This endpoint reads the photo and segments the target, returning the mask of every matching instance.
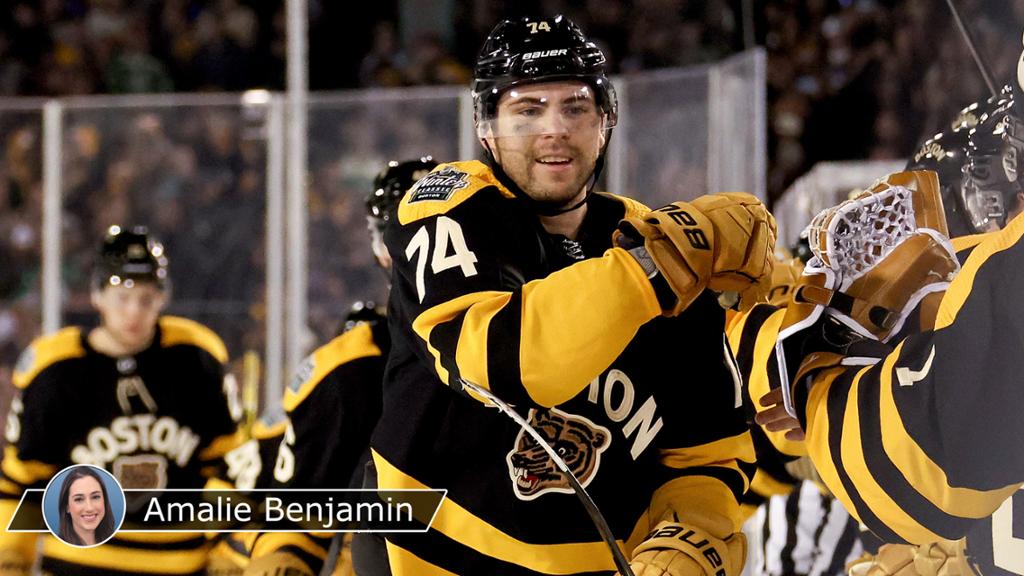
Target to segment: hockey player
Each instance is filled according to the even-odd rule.
[[[203,488],[205,470],[236,445],[235,425],[224,384],[227,352],[221,340],[208,328],[187,319],[160,315],[171,293],[166,258],[162,246],[141,227],[125,229],[112,225],[104,239],[92,274],[92,303],[100,315],[100,326],[89,330],[73,326],[35,340],[20,358],[13,380],[17,390],[7,420],[0,495],[5,527],[26,488],[43,488],[54,473],[72,464],[92,464],[112,472],[124,488]],[[41,566],[44,573],[91,575],[168,574],[201,574],[207,564],[207,538],[197,533],[137,533],[117,535],[100,548],[84,549],[67,545],[50,536],[44,537]],[[35,556],[36,534],[0,533],[1,574],[27,574]]]
[[[371,302],[358,302],[351,309],[340,329],[341,334],[312,353],[300,366],[285,392],[280,418],[272,425],[258,425],[253,439],[226,457],[229,479],[240,489],[277,487],[296,488],[358,488],[362,487],[364,465],[369,459],[369,438],[380,413],[382,379],[390,342],[384,310]],[[236,565],[245,568],[245,575],[258,576],[289,568],[292,574],[320,574],[332,539],[330,534],[297,533],[240,534],[228,539]],[[399,200],[414,183],[438,165],[431,156],[402,162],[392,161],[378,174],[365,201],[372,250],[381,268],[389,272],[392,261],[382,240],[384,225],[393,218]],[[336,565],[335,574],[351,574],[352,562],[347,547]]]
[[[593,191],[617,111],[614,92],[604,72],[604,54],[565,17],[505,20],[490,33],[477,60],[473,90],[477,133],[487,160],[442,164],[405,195],[384,238],[394,259],[389,317],[393,346],[385,377],[384,409],[371,443],[380,489],[433,488],[448,490],[427,533],[387,533],[386,554],[370,574],[611,574],[614,560],[567,482],[539,445],[513,422],[464,389],[470,381],[510,403],[558,450],[597,504],[637,574],[738,575],[745,555],[737,498],[746,489],[753,451],[723,338],[724,314],[713,292],[742,292],[745,302],[766,287],[772,266],[774,221],[759,201],[746,194],[713,195],[651,211],[631,200]]]
[[[1001,154],[993,150],[1001,144],[1001,125],[1012,99],[1008,86],[998,97],[963,108],[946,131],[922,143],[908,163],[907,170],[932,170],[938,174],[943,205],[953,245],[962,262],[981,238],[975,234],[984,231],[976,222],[988,222],[981,216],[974,216],[982,206],[1015,206],[1017,201],[979,202],[980,198],[1001,185],[987,169],[992,163],[1000,161]],[[860,554],[856,523],[836,500],[820,491],[820,481],[811,467],[799,466],[799,470],[810,472],[816,482],[805,481],[792,493],[774,496],[764,510],[754,519],[764,557],[754,565],[755,573],[778,574],[797,572],[813,574],[842,572],[845,563]],[[791,457],[807,453],[802,442],[786,439],[781,432],[770,431],[762,435],[760,428],[753,431],[758,453],[759,470],[747,499],[755,492],[773,489],[782,494],[790,477],[787,470],[795,467],[798,462],[782,466]],[[731,334],[740,364],[748,378],[750,394],[755,401],[769,390],[767,374],[777,374],[777,364],[766,365],[767,372],[752,370],[753,341],[760,336],[761,363],[770,358],[771,342],[782,316],[778,314],[763,333],[759,333],[769,316],[770,307],[758,305],[744,327],[746,347],[740,346],[736,330]],[[919,552],[916,547],[897,550],[890,544],[884,548],[873,570],[898,565],[903,568]],[[903,328],[905,334],[920,331],[920,318],[934,318],[940,293],[924,298],[921,306]],[[971,164],[979,167],[968,170],[968,135],[972,136]],[[924,552],[934,557],[941,551],[930,545]],[[873,537],[866,535],[871,550],[878,546]]]
[[[1011,114],[984,119],[971,136],[963,189],[972,227],[983,229],[1012,219],[1003,231],[970,237],[962,270],[943,295],[932,323],[922,323],[923,332],[891,340],[892,346],[880,350],[882,358],[862,368],[841,368],[839,362],[850,350],[825,348],[806,358],[793,387],[802,423],[807,431],[807,445],[822,476],[848,508],[886,542],[908,541],[930,545],[912,561],[916,569],[953,573],[963,570],[962,553],[932,544],[941,539],[955,540],[967,533],[967,552],[971,566],[984,574],[1024,574],[1021,541],[1014,536],[1015,515],[1012,495],[1024,479],[1024,462],[1015,443],[1022,401],[1019,384],[1020,324],[1014,299],[1021,288],[1021,244],[1024,222],[1019,216],[1021,187],[1016,178],[1015,159],[1022,151],[1017,129],[1021,124],[1010,106]],[[984,139],[997,134],[998,149],[984,143]],[[997,150],[995,159],[981,157],[987,151]],[[902,566],[879,559],[891,570]]]

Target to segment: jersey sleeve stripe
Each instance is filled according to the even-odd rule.
[[[24,461],[20,459],[17,448],[11,445],[4,446],[4,456],[1,466],[4,476],[24,486],[29,486],[35,483],[48,480],[58,471],[56,466],[36,461]]]
[[[865,386],[870,403],[878,402],[880,418],[874,420],[876,424],[880,422],[880,429],[867,430],[868,434],[866,440],[883,445],[886,454],[894,466],[887,473],[904,486],[904,490],[914,491],[911,485],[926,498],[932,509],[944,516],[950,515],[967,518],[981,518],[989,516],[998,506],[1016,490],[1017,484],[991,491],[976,490],[969,488],[951,486],[945,471],[930,458],[907,431],[894,398],[893,386],[897,383],[891,378],[904,346],[904,342],[886,359],[879,374],[876,368],[871,371],[871,376],[880,375],[880,387]],[[919,502],[920,507],[926,509],[925,503]],[[880,388],[880,396],[874,396]],[[951,535],[950,540],[960,536]]]
[[[871,367],[865,367],[855,374],[847,387],[832,387],[829,397],[829,411],[832,416],[829,439],[833,457],[841,459],[840,475],[851,500],[843,503],[849,508],[852,503],[862,520],[882,539],[888,541],[934,541],[942,538],[917,522],[896,503],[877,482],[868,468],[863,449],[858,402],[849,400],[858,398],[861,380]],[[879,512],[888,520],[883,524],[879,519]],[[847,374],[844,380],[850,380]]]
[[[554,556],[560,558],[559,567],[568,574],[615,569],[604,541],[558,544],[533,544],[521,541],[493,526],[449,498],[444,498],[433,521],[432,529],[487,556],[503,561],[512,563],[537,572],[552,573],[545,559]],[[379,489],[427,488],[424,484],[401,472],[374,450],[373,457],[378,471]]]
[[[464,295],[437,305],[422,312],[413,322],[412,328],[426,345],[428,350],[435,360],[435,370],[442,381],[447,384],[451,385],[449,371],[442,361],[442,355],[445,354],[450,356],[454,354],[455,348],[440,350],[433,345],[432,332],[439,326],[462,316],[467,309],[479,302],[485,302],[497,297],[502,298],[506,297],[507,292],[488,291],[486,292],[476,292]],[[473,382],[482,386],[484,382]]]
[[[240,429],[236,429],[233,433],[220,436],[216,438],[200,452],[199,457],[201,460],[208,461],[220,458],[246,441],[245,432]]]
[[[856,400],[860,416],[861,443],[867,470],[889,497],[903,509],[912,510],[915,522],[927,527],[947,539],[955,539],[954,533],[964,533],[966,521],[946,513],[921,494],[933,492],[945,484],[945,473],[928,458],[903,428],[900,417],[891,403],[891,383],[883,376],[881,387],[889,390],[879,390],[877,367],[866,372],[859,387],[859,394]],[[894,353],[882,368],[884,374],[892,369]],[[971,490],[957,490],[969,499]],[[922,472],[934,474],[934,477],[921,477]],[[888,517],[884,510],[877,510],[881,517]],[[887,392],[890,398],[888,404],[883,399]]]
[[[753,464],[756,460],[750,433],[745,431],[741,434],[696,446],[660,450],[661,461],[664,465],[675,468],[683,468],[713,464],[717,464],[726,461],[723,457],[728,457],[729,460],[736,459]]]
[[[208,554],[208,545],[191,550],[172,551],[160,550],[139,550],[119,547],[109,542],[102,546],[90,548],[81,548],[69,546],[50,535],[44,538],[43,552],[44,556],[65,562],[115,570],[124,570],[130,567],[140,570],[150,567],[161,572],[175,574],[189,574],[205,568]]]
[[[268,556],[276,552],[288,551],[293,553],[299,549],[322,562],[327,558],[327,548],[330,544],[331,537],[321,538],[315,538],[305,533],[285,533],[263,533],[258,536],[252,547],[252,559]]]
[[[961,270],[951,283],[940,305],[935,324],[937,330],[948,326],[953,323],[972,289],[977,275],[984,262],[995,253],[1005,250],[1016,244],[1024,233],[1024,217],[1017,216],[1002,230],[997,233],[992,234],[976,247],[961,268]]]

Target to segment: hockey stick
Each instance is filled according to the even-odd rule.
[[[954,3],[954,0],[946,0],[955,22],[961,34],[984,81],[993,97],[998,95],[996,87],[992,79],[992,75],[978,53],[974,39],[964,23],[958,10]]]
[[[608,546],[611,552],[620,576],[635,576],[631,569],[628,561],[619,547],[611,530],[596,504],[571,471],[566,463],[533,427],[507,404],[498,398],[492,393],[460,377],[460,382],[468,389],[488,400],[492,404],[515,421],[526,432],[534,439],[549,456],[568,481],[597,528],[602,538]]]

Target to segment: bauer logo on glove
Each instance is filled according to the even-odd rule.
[[[626,218],[620,222],[616,244],[627,249],[642,246],[643,256],[631,251],[642,265],[648,255],[678,301],[663,311],[666,316],[674,316],[685,310],[705,288],[720,292],[735,292],[740,294],[740,307],[748,308],[758,301],[763,301],[770,286],[776,231],[775,221],[760,200],[747,193],[719,193],[700,197],[691,202],[676,202],[638,217]]]

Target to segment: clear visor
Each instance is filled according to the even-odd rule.
[[[533,84],[511,89],[501,96],[494,117],[480,119],[477,124],[477,133],[480,138],[493,138],[547,135],[594,133],[612,128],[615,118],[610,118],[597,103],[593,90],[587,84],[552,84]]]

